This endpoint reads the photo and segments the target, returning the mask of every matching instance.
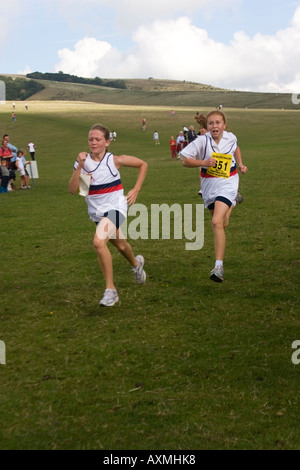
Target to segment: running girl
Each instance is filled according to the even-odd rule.
[[[237,165],[242,175],[247,172],[247,167],[243,165],[241,154],[238,147],[236,136],[231,133],[226,131],[226,118],[223,112],[219,111],[212,111],[207,116],[207,134],[199,137],[187,146],[181,153],[183,157],[183,165],[190,168],[201,167],[201,187],[205,208],[209,209],[212,215],[212,225],[214,237],[215,257],[216,257],[215,266],[210,275],[210,279],[216,282],[222,282],[224,278],[223,259],[224,259],[226,239],[225,234],[225,229],[228,225],[230,216],[235,203],[235,199],[238,193],[239,179]]]
[[[109,241],[131,264],[137,284],[144,284],[147,275],[143,269],[144,259],[142,255],[134,256],[131,246],[127,241],[121,231],[120,226],[127,216],[127,206],[135,203],[147,172],[147,163],[135,157],[124,155],[118,156],[111,154],[108,150],[110,142],[110,133],[108,129],[100,124],[96,124],[91,129],[88,136],[88,141],[90,153],[82,152],[78,155],[69,184],[70,193],[74,195],[79,189],[81,175],[88,175],[90,182],[86,200],[90,217],[97,225],[93,243],[106,284],[104,295],[100,302],[100,306],[113,306],[119,299],[113,277],[113,269],[111,253],[107,245]],[[128,193],[125,198],[119,170],[123,166],[138,168],[138,174],[135,186]]]

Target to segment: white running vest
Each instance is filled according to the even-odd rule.
[[[94,222],[98,222],[108,210],[118,210],[126,219],[127,213],[127,201],[124,195],[124,190],[121,182],[120,175],[114,164],[113,154],[106,152],[106,153],[100,162],[93,160],[89,153],[86,159],[84,166],[81,171],[82,174],[90,175],[91,179],[90,183],[89,194],[85,197],[88,207],[88,212],[90,217]],[[74,167],[76,170],[78,163],[76,160]]]

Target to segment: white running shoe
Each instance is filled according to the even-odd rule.
[[[143,284],[146,280],[146,274],[144,270],[143,271],[144,261],[144,257],[141,255],[137,255],[136,258],[139,264],[138,265],[136,268],[132,268],[132,269],[134,273],[135,279],[138,284]]]
[[[211,271],[210,276],[210,278],[212,281],[221,283],[224,279],[224,270],[222,266],[217,266]]]
[[[106,307],[112,306],[117,302],[119,301],[119,298],[116,290],[110,289],[106,289],[103,297],[99,303],[100,306],[108,306]]]
[[[243,201],[243,197],[238,191],[236,198],[235,196],[236,204],[236,205],[241,204]]]

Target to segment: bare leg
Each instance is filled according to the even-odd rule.
[[[232,205],[227,212],[224,219],[224,229],[226,229],[228,227],[229,223],[230,216],[232,212],[232,211],[235,206]]]
[[[133,267],[137,267],[138,266],[138,262],[135,257],[131,246],[127,241],[122,232],[119,228],[116,233],[117,237],[110,239],[111,244],[115,246],[118,250],[127,260]]]
[[[108,241],[117,248],[120,253],[124,256],[133,267],[138,267],[138,262],[133,253],[131,245],[127,241],[120,229],[116,229],[115,225],[108,218],[103,218],[98,225],[94,238],[94,247],[97,253],[98,261],[106,283],[106,289],[115,289],[113,277],[113,270],[112,257],[109,249],[107,245]]]
[[[211,211],[212,215],[212,226],[214,235],[214,239],[215,253],[216,260],[224,260],[225,248],[226,242],[225,229],[228,225],[230,216],[233,208],[232,205],[229,209],[228,205],[220,201],[215,201],[215,207],[213,211]]]
[[[115,227],[111,221],[106,218],[103,218],[98,225],[94,238],[93,242],[95,250],[97,254],[99,264],[105,280],[106,285],[106,289],[115,289],[113,278],[113,272],[112,257],[109,249],[107,245],[109,238],[112,234],[113,230],[115,231]]]

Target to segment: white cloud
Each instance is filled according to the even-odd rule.
[[[31,69],[27,64],[23,70],[19,70],[17,73],[17,74],[24,75],[29,74],[27,73],[32,73],[32,70]]]
[[[287,28],[279,31],[274,35],[256,34],[252,39],[241,31],[234,34],[231,42],[227,45],[211,39],[206,31],[193,25],[189,18],[183,17],[173,20],[158,20],[138,27],[132,37],[135,46],[123,54],[108,43],[91,38],[85,38],[79,41],[72,50],[66,48],[59,51],[60,62],[56,65],[56,69],[86,77],[117,78],[143,78],[154,77],[201,82],[225,88],[262,91],[299,92],[300,77],[299,72],[300,40],[300,6],[295,12],[291,25]]]
[[[232,43],[233,50],[239,59],[240,65],[238,72],[239,83],[243,82],[246,87],[253,89],[254,84],[255,89],[263,91],[294,92],[299,91],[299,72],[300,42],[300,6],[296,10],[290,27],[279,31],[274,36],[260,34],[256,34],[252,40],[241,33],[236,34]],[[251,78],[247,86],[247,77]]]
[[[74,47],[67,47],[58,51],[58,60],[54,69],[83,76],[110,78],[144,78],[153,77],[196,81],[229,88],[263,91],[293,92],[300,93],[300,76],[298,67],[300,52],[300,11],[299,2],[295,2],[295,12],[290,25],[271,35],[260,33],[250,36],[241,31],[230,31],[231,42],[215,39],[201,26],[203,18],[231,17],[228,12],[239,14],[240,8],[247,0],[190,0],[186,4],[179,0],[152,0],[148,3],[137,0],[115,0],[109,4],[106,0],[66,0],[62,3],[57,0],[26,0],[11,0],[1,5],[0,49],[8,51],[14,28],[22,28],[25,12],[28,20],[38,18],[39,24],[44,24],[48,28],[45,37],[39,37],[46,51],[53,54],[53,40],[67,44],[68,38],[76,36],[81,39],[76,42]],[[29,62],[38,60],[31,53],[31,45],[24,49],[24,57],[17,56],[19,52],[15,46],[16,57],[11,53],[16,63],[27,73],[32,69],[37,70],[40,65]],[[53,69],[53,65],[49,63],[48,70]],[[49,45],[42,42],[48,39]],[[48,65],[44,59],[44,68]],[[49,31],[56,33],[49,35]],[[8,67],[13,68],[10,62]]]
[[[86,37],[77,42],[73,51],[67,48],[62,49],[57,52],[61,60],[55,67],[56,71],[62,70],[63,72],[78,75],[84,77],[94,77],[98,75],[99,68],[99,64],[103,59],[105,62],[108,52],[113,48],[109,43],[102,41],[98,41],[94,38]]]

